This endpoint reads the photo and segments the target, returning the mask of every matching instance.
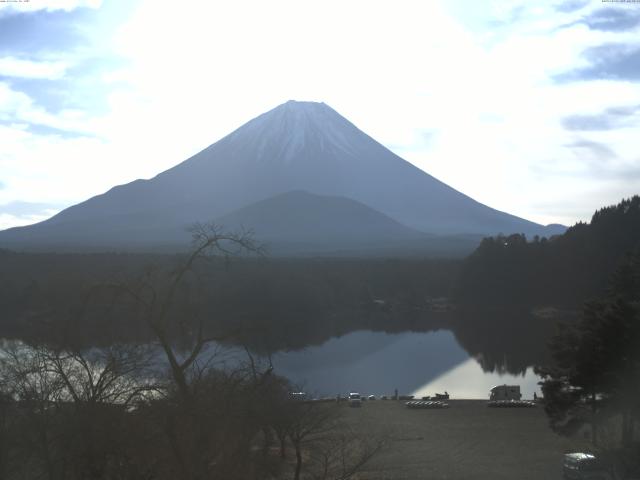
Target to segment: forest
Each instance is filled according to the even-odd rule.
[[[468,305],[494,305],[549,306],[579,308],[584,301],[603,292],[611,276],[624,258],[640,245],[640,196],[634,196],[615,205],[602,208],[594,213],[590,223],[578,223],[570,228],[562,235],[546,238],[535,237],[529,241],[523,234],[501,235],[484,239],[479,246],[464,262],[456,282],[455,295],[457,302]]]

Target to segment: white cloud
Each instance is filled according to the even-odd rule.
[[[15,113],[25,108],[29,108],[32,104],[31,99],[26,94],[14,90],[7,84],[3,82],[0,82],[0,119],[7,120],[15,116]]]
[[[10,123],[19,130],[24,130],[30,124],[49,127],[53,129],[79,134],[94,135],[100,118],[92,117],[85,111],[74,109],[64,109],[54,115],[38,105],[25,93],[15,90],[5,82],[0,82],[0,120]]]
[[[58,10],[70,11],[82,7],[87,7],[97,9],[103,4],[102,0],[39,0],[23,1],[10,1],[0,3],[0,16],[4,14],[9,14],[15,12],[35,12],[41,10],[53,11]]]
[[[127,169],[130,158],[125,151],[115,149],[99,139],[84,137],[68,138],[52,135],[36,135],[28,131],[22,131],[0,126],[0,143],[3,147],[0,153],[0,170],[4,187],[0,192],[0,205],[12,204],[17,198],[53,206],[48,210],[18,215],[13,212],[4,212],[2,218],[3,228],[40,221],[54,214],[62,207],[87,199],[96,194],[105,192],[114,185],[121,183],[122,171]],[[130,173],[135,176],[135,167]]]
[[[10,56],[0,57],[0,76],[39,79],[45,79],[54,80],[62,78],[69,65],[67,62],[59,61],[37,61],[21,59]]]
[[[55,210],[51,210],[39,215],[32,215],[18,216],[5,213],[0,213],[0,230],[15,227],[28,225],[39,222],[45,220],[58,212]]]

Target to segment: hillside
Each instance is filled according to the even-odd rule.
[[[640,196],[634,196],[615,205],[603,208],[595,212],[590,223],[579,223],[568,229],[564,234],[547,239],[534,238],[530,242],[524,235],[498,236],[484,239],[475,252],[466,259],[458,281],[457,295],[459,300],[465,303],[484,304],[505,304],[558,305],[577,306],[587,299],[602,293],[612,274],[629,253],[640,247]]]

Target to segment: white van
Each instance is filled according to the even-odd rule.
[[[523,397],[520,392],[520,386],[516,385],[505,385],[507,384],[493,387],[490,391],[490,396],[489,400],[519,400]]]

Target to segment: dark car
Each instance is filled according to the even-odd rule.
[[[563,477],[568,480],[615,480],[609,465],[594,455],[589,453],[569,453],[564,455],[563,472]]]

